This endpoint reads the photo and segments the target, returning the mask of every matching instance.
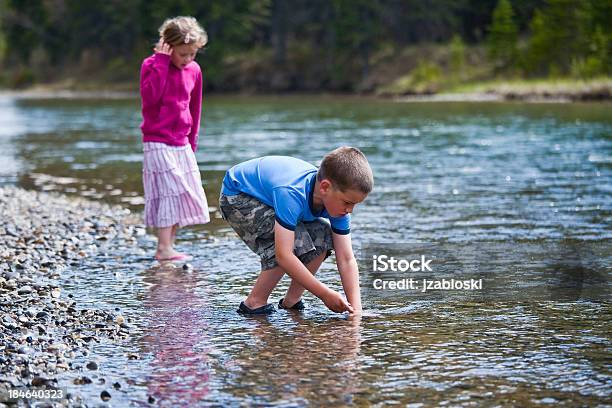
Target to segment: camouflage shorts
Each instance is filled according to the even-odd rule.
[[[242,193],[232,196],[220,195],[219,203],[222,216],[253,252],[260,256],[262,270],[267,270],[278,266],[275,255],[274,235],[275,215],[274,209],[251,196]],[[333,248],[330,224],[321,219],[311,222],[299,223],[295,230],[294,254],[300,259],[302,263],[307,264],[322,253],[326,252],[326,257],[330,255]]]

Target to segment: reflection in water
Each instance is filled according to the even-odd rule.
[[[306,319],[298,312],[278,312],[289,314],[289,322],[278,326],[265,317],[249,317],[252,324],[247,333],[253,340],[235,355],[231,371],[233,375],[228,384],[234,396],[240,398],[248,404],[282,403],[305,404],[316,400],[317,405],[334,406],[353,403],[353,398],[360,388],[358,379],[361,323],[359,318],[345,320],[334,318],[323,321]]]
[[[205,314],[206,302],[195,291],[197,280],[205,278],[193,272],[174,267],[170,264],[155,267],[147,270],[144,280],[149,286],[142,306],[150,313],[143,343],[146,351],[152,353],[153,357],[147,382],[148,394],[158,400],[163,406],[192,406],[210,393],[209,381],[210,371],[207,353],[206,323]]]
[[[6,98],[0,96],[0,161],[2,164],[0,167],[0,185],[7,183],[15,183],[18,172],[23,169],[23,165],[17,156],[15,146],[12,139],[20,136],[26,132],[25,119],[18,111],[16,101]]]
[[[364,296],[364,306],[375,314],[358,322],[333,318],[319,301],[309,301],[303,316],[280,312],[262,320],[240,318],[234,311],[260,268],[212,207],[213,223],[184,231],[179,239],[195,257],[195,272],[145,268],[141,258],[154,243],[141,236],[143,252],[137,255],[122,247],[107,250],[112,256],[92,258],[62,275],[63,284],[78,303],[120,309],[144,337],[122,344],[97,344],[90,357],[102,362],[99,375],[126,384],[110,401],[119,406],[146,402],[148,393],[162,405],[211,405],[376,406],[418,404],[429,406],[593,406],[609,404],[611,391],[610,358],[612,314],[610,303],[585,301],[590,290],[597,299],[609,298],[609,278],[612,166],[612,122],[609,104],[418,104],[338,98],[231,98],[208,98],[198,159],[206,191],[216,197],[224,171],[235,163],[266,154],[293,155],[314,163],[333,147],[351,143],[366,153],[376,175],[376,188],[355,214],[355,244],[417,242],[450,248],[446,262],[470,245],[478,256],[492,244],[504,243],[508,248],[487,255],[508,261],[516,243],[530,246],[524,269],[545,268],[554,291],[539,293],[543,303],[530,298],[491,297],[489,302],[442,299],[427,303],[399,297]],[[50,190],[142,208],[141,152],[138,100],[20,100],[0,103],[0,163],[13,159],[23,167],[7,175],[0,170],[0,181],[40,190]],[[125,363],[125,356],[140,346],[147,350],[142,359]],[[93,406],[99,400],[100,388],[81,388]],[[498,271],[501,276],[520,277],[511,261]],[[325,282],[337,282],[328,263],[320,274]],[[603,245],[592,254],[581,249],[584,243]]]
[[[609,236],[610,194],[611,121],[607,104],[556,104],[471,103],[407,104],[359,99],[302,97],[298,98],[209,98],[204,116],[201,143],[197,156],[205,189],[213,197],[218,196],[221,179],[225,170],[235,164],[258,156],[271,154],[292,155],[315,163],[331,148],[344,144],[357,145],[368,157],[376,177],[376,188],[356,213],[356,224],[378,226],[367,231],[367,237],[374,241],[400,241],[417,236],[422,241],[454,240],[541,239],[572,238],[594,240]],[[138,127],[140,113],[137,99],[119,100],[25,100],[11,101],[9,127],[19,136],[12,138],[10,156],[29,166],[16,175],[17,183],[28,188],[58,191],[122,204],[138,211],[142,211],[142,150]],[[224,226],[214,208],[212,220],[205,230],[214,230]],[[74,183],[62,184],[62,178],[74,178]],[[2,162],[7,151],[0,151]]]
[[[143,326],[144,335],[139,343],[145,352],[151,356],[148,374],[142,382],[146,384],[148,395],[154,397],[157,403],[163,406],[195,406],[223,401],[229,404],[295,404],[304,405],[315,401],[319,405],[335,406],[352,404],[360,391],[367,392],[360,385],[361,318],[344,319],[317,313],[309,318],[298,312],[280,311],[271,318],[265,316],[245,318],[235,313],[235,305],[219,313],[218,309],[224,297],[222,293],[210,293],[210,298],[203,294],[218,286],[197,271],[190,271],[167,266],[148,268],[143,279],[146,286],[142,306],[147,312]]]

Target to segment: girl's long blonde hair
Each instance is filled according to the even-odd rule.
[[[207,43],[208,39],[206,31],[202,28],[194,17],[180,16],[172,18],[166,19],[159,29],[160,37],[168,44],[172,46],[177,46],[183,44],[194,44],[199,48],[203,47]]]

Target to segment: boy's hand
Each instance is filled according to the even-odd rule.
[[[171,46],[164,41],[162,37],[160,39],[153,50],[157,53],[168,55],[171,55],[173,50]]]
[[[337,313],[341,313],[347,311],[352,314],[354,311],[353,307],[349,304],[341,294],[335,291],[331,290],[322,298],[325,305],[331,310]]]

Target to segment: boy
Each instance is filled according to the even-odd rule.
[[[305,308],[300,296],[306,289],[323,301],[328,308],[337,313],[347,311],[352,314],[361,314],[361,305],[358,270],[351,243],[350,228],[350,215],[355,205],[362,202],[373,188],[373,175],[367,160],[361,151],[352,147],[340,147],[325,156],[318,171],[315,166],[299,159],[283,156],[268,156],[250,160],[237,165],[228,170],[224,178],[220,198],[220,209],[223,216],[251,250],[260,255],[262,271],[249,295],[240,305],[238,312],[244,314],[269,314],[275,310],[273,305],[267,303],[269,295],[286,272],[292,280],[285,297],[279,300],[278,308],[300,310]],[[344,291],[348,300],[319,281],[313,276],[333,248],[336,253],[336,259]]]

